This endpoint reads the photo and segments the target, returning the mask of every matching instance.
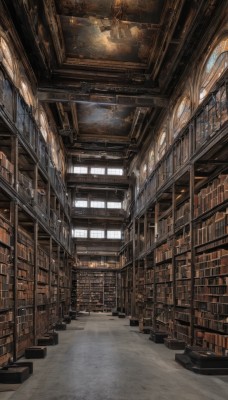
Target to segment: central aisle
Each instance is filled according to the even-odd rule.
[[[164,345],[150,342],[147,335],[140,334],[137,328],[129,327],[129,319],[121,319],[105,314],[91,314],[91,316],[84,316],[67,326],[67,331],[60,333],[60,344],[53,347],[48,347],[48,357],[43,360],[34,360],[34,374],[16,392],[0,393],[0,399],[21,400],[174,400],[178,399],[183,400],[227,400],[228,386],[228,377],[210,377],[197,375],[184,369],[174,361],[175,351],[168,350]]]

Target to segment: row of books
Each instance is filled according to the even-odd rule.
[[[39,246],[38,251],[38,255],[37,260],[38,266],[43,268],[49,270],[50,261],[49,257],[45,251],[41,248]]]
[[[222,355],[227,356],[228,354],[228,335],[224,335],[208,332],[204,332],[200,331],[200,332],[202,336],[202,346],[214,352],[219,355]]]
[[[34,248],[29,245],[18,242],[17,244],[17,248],[18,256],[19,257],[24,260],[28,262],[33,265],[34,263]]]
[[[156,283],[169,282],[173,281],[173,267],[171,263],[167,263],[169,264],[162,264],[161,266],[157,266],[155,270],[155,281]]]
[[[215,240],[220,237],[228,234],[228,207],[225,212],[218,212],[212,216],[212,217],[201,223],[196,231],[196,241],[197,245],[199,245]]]
[[[216,302],[217,300],[215,296],[219,296],[219,297],[223,296],[224,296],[224,297],[222,302],[226,302],[227,298],[228,300],[228,288],[227,284],[219,286],[195,286],[194,292],[195,294],[195,299],[198,300],[203,300],[203,299],[210,302]],[[223,295],[227,295],[227,296],[226,296]]]
[[[216,297],[215,302],[210,302],[202,296],[203,298],[203,300],[196,300],[194,301],[194,305],[195,309],[197,309],[207,311],[217,315],[228,315],[228,303],[227,298],[220,296],[221,297]]]
[[[13,183],[14,166],[13,165],[9,160],[5,154],[1,151],[0,152],[0,175],[5,179],[11,184]]]
[[[214,330],[218,331],[223,332],[228,335],[228,322],[224,316],[218,318],[218,316],[210,313],[197,310],[195,310],[195,325],[201,326],[211,330]]]
[[[158,240],[165,236],[173,234],[173,218],[172,216],[168,216],[167,218],[159,220],[158,223]]]
[[[26,315],[20,316],[17,317],[17,335],[20,336],[30,335],[30,334],[33,330],[33,313],[31,308],[30,307],[27,311]]]
[[[176,212],[175,219],[175,229],[176,229],[188,223],[189,223],[190,217],[190,205],[189,200],[182,205],[176,209],[175,214]]]
[[[190,305],[191,295],[191,281],[189,280],[185,280],[183,281],[177,281],[176,284],[176,291],[175,295],[176,299],[176,305],[179,306],[188,306]]]
[[[40,283],[48,285],[49,283],[49,276],[48,272],[47,272],[43,270],[39,269],[37,276],[38,285]]]
[[[165,243],[157,248],[155,257],[156,263],[160,262],[165,261],[170,258],[172,258],[173,254],[173,247],[171,242],[169,241],[166,243]]]
[[[196,278],[195,281],[195,287],[200,286],[209,286],[207,287],[214,286],[228,286],[228,276],[213,276],[215,277],[210,277]]]
[[[11,242],[11,228],[9,224],[0,216],[0,241],[1,242],[9,246],[10,246]]]
[[[190,339],[191,335],[190,327],[186,325],[182,324],[177,321],[175,325],[175,334],[177,339],[185,341],[186,344],[190,343]]]
[[[197,217],[201,214],[213,208],[227,200],[228,200],[228,175],[219,175],[216,179],[205,188],[203,188],[196,196],[195,194],[194,203],[194,216]]]
[[[175,313],[175,320],[178,320],[183,321],[187,323],[190,323],[190,310],[188,309],[184,311],[180,310],[182,311],[177,311],[176,309]]]
[[[228,250],[226,249],[219,249],[217,250],[212,252],[206,253],[196,256],[195,271],[195,276],[196,278],[203,277],[207,277],[219,275],[223,275],[228,274]]]
[[[186,255],[181,256],[175,259],[175,274],[176,280],[189,279],[191,278],[191,253],[186,253]]]
[[[30,264],[27,263],[20,260],[18,260],[17,267],[17,274],[18,278],[22,278],[26,280],[33,280],[34,278],[34,267]]]
[[[8,264],[10,261],[10,251],[9,249],[4,247],[0,245],[0,263],[2,263],[8,265]]]
[[[171,283],[162,284],[158,283],[156,286],[156,302],[158,302],[166,304],[173,305],[173,287]]]
[[[184,252],[188,252],[190,249],[190,243],[191,245],[190,236],[190,232],[186,232],[181,235],[178,236],[175,240],[175,254],[179,254]]]

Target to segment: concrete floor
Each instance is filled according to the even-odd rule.
[[[146,335],[139,333],[138,328],[129,327],[129,319],[121,319],[105,314],[91,314],[91,316],[84,316],[67,326],[67,331],[59,333],[59,345],[48,348],[48,354],[45,360],[34,360],[34,373],[16,392],[0,393],[0,400],[149,400],[228,400],[228,376],[219,377],[201,376],[188,371],[177,364],[174,360],[175,351],[167,349],[164,345],[151,342]]]

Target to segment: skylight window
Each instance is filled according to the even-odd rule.
[[[88,234],[87,229],[73,229],[72,234],[73,237],[78,238],[87,238]]]
[[[103,239],[104,239],[105,235],[105,234],[104,230],[91,230],[90,233],[90,238]]]
[[[107,202],[107,208],[110,209],[121,209],[122,207],[122,206],[121,202]]]
[[[103,201],[91,201],[90,205],[92,209],[93,208],[105,208],[105,202]]]
[[[73,171],[74,173],[79,174],[87,174],[88,172],[88,167],[84,166],[74,166]]]
[[[123,169],[121,168],[108,168],[107,170],[107,174],[110,175],[122,176],[123,174]]]
[[[105,168],[93,167],[91,169],[91,174],[100,175],[104,175],[105,173]]]
[[[75,207],[84,207],[84,208],[88,207],[88,201],[86,200],[76,200],[75,203]]]
[[[107,239],[121,239],[121,231],[119,230],[108,230],[107,233]]]

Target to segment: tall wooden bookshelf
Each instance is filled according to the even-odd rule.
[[[70,310],[70,263],[71,257],[69,205],[64,182],[52,162],[49,149],[29,108],[1,65],[0,70],[0,292],[0,365],[4,365],[10,358],[15,360],[23,354],[26,347],[37,343],[37,338],[42,335],[60,318]]]
[[[227,354],[228,350],[227,333],[228,295],[228,174],[227,153],[228,137],[227,133],[228,121],[228,113],[224,106],[227,102],[227,83],[222,79],[217,85],[215,91],[209,95],[199,107],[188,124],[181,131],[149,177],[137,197],[134,211],[131,216],[133,251],[129,252],[129,241],[121,248],[122,264],[122,302],[130,315],[135,315],[140,318],[150,318],[152,324],[156,329],[165,330],[172,337],[183,340],[189,344],[196,344],[220,354]],[[130,282],[127,278],[132,270],[134,275]],[[133,297],[129,298],[129,293],[134,293]]]
[[[117,303],[117,271],[107,269],[105,270],[91,269],[93,270],[85,269],[76,269],[76,278],[74,281],[76,288],[72,287],[73,293],[75,289],[77,294],[76,301],[76,309],[79,311],[108,312],[115,308]]]

